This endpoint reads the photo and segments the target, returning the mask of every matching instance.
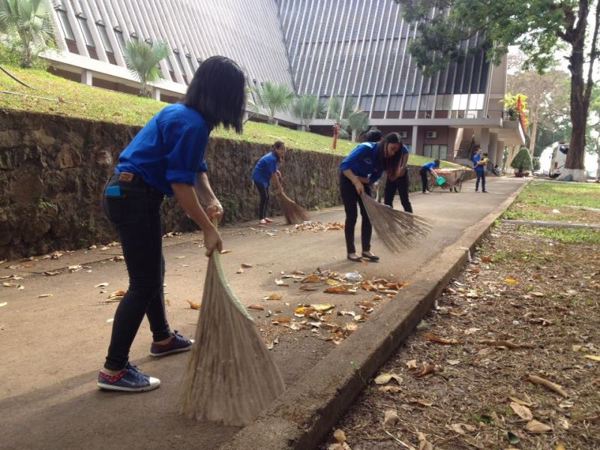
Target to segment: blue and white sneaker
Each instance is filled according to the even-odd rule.
[[[135,366],[127,363],[126,367],[117,374],[115,375],[109,375],[99,371],[97,385],[100,389],[127,392],[141,392],[153,390],[160,386],[160,380],[157,378],[151,377],[143,373]]]
[[[193,339],[188,339],[179,334],[177,330],[175,330],[172,338],[168,343],[162,344],[152,343],[150,351],[150,355],[156,357],[166,356],[170,354],[189,351],[191,348],[194,341]]]

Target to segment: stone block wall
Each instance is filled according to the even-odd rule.
[[[116,233],[104,215],[101,206],[101,194],[105,183],[112,172],[120,152],[136,134],[139,128],[109,123],[96,122],[59,116],[0,110],[0,260],[48,253],[53,250],[82,248],[95,243],[105,243],[116,239]],[[225,223],[255,219],[258,206],[258,196],[251,180],[251,171],[256,161],[269,150],[268,146],[211,137],[206,156],[211,184],[225,209]],[[291,149],[282,168],[285,189],[289,196],[308,209],[330,207],[341,203],[338,186],[338,169],[342,156]],[[163,223],[165,231],[190,231],[196,227],[170,198],[163,206]],[[420,190],[420,180],[417,167],[410,167],[411,190]],[[276,201],[272,200],[271,205],[274,215],[278,213]]]

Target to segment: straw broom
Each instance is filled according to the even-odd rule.
[[[212,421],[234,426],[242,426],[249,423],[284,390],[283,380],[267,349],[258,333],[253,320],[231,290],[225,278],[220,260],[220,254],[214,251],[209,260],[204,288],[202,306],[195,337],[195,341],[183,382],[183,393],[181,397],[180,412],[189,418],[194,418],[201,421]]]
[[[282,186],[276,193],[279,204],[288,224],[297,224],[309,220],[308,212],[303,208],[287,196],[284,192]]]
[[[431,226],[422,218],[406,212],[395,210],[388,206],[379,203],[369,195],[362,193],[361,198],[366,210],[368,217],[379,237],[387,248],[394,252],[398,252],[405,248],[410,247],[419,239],[425,236],[429,233]]]

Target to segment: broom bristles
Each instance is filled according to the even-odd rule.
[[[209,260],[200,315],[188,365],[183,381],[183,389],[180,406],[180,412],[189,418],[194,418],[198,420],[220,422],[226,425],[239,426],[247,425],[284,390],[284,383],[279,371],[261,338],[252,319],[244,307],[231,291],[224,277],[218,252],[214,252]]]
[[[277,192],[278,200],[282,211],[285,217],[288,224],[297,224],[309,220],[308,212],[303,208],[286,195],[282,190]]]
[[[406,212],[392,209],[391,207],[379,203],[364,192],[361,197],[363,203],[370,221],[377,234],[387,248],[394,252],[398,252],[415,244],[417,240],[427,235],[431,229],[431,225],[422,218]]]

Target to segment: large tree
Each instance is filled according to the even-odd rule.
[[[526,67],[533,67],[540,73],[552,66],[560,48],[567,49],[571,80],[570,89],[570,111],[572,131],[564,176],[569,175],[577,180],[585,179],[584,163],[586,126],[593,83],[594,65],[599,56],[598,34],[600,25],[600,0],[534,0],[525,2],[521,0],[395,0],[403,6],[403,14],[406,20],[419,22],[419,34],[411,45],[411,52],[426,75],[442,70],[449,62],[464,59],[464,50],[460,51],[462,43],[470,41],[474,51],[484,50],[489,59],[497,63],[508,51],[509,45],[518,45],[527,56]]]

